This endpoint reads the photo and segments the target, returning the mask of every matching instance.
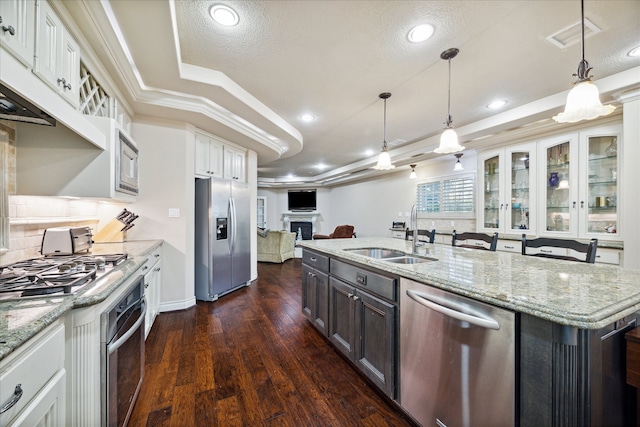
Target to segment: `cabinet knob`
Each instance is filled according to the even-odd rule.
[[[156,258],[160,257],[160,254],[156,254],[154,255]]]
[[[348,293],[348,298],[350,298],[354,297],[354,294],[352,293]]]
[[[61,83],[63,87],[63,89],[71,90],[72,87],[69,83],[68,85],[65,78],[58,78],[57,81],[59,84]]]
[[[356,301],[361,298],[357,296],[353,296],[353,300]]]
[[[158,272],[162,269],[159,267],[154,270],[157,272]]]
[[[581,204],[581,208],[584,208],[584,201],[581,201],[580,204]]]
[[[11,36],[14,36],[16,32],[15,33],[15,29],[13,26],[9,25],[10,26],[2,26],[2,30],[5,32],[9,32]]]

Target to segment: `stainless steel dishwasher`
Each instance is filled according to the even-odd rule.
[[[405,279],[401,279],[400,309],[400,404],[417,421],[424,426],[454,427],[481,426],[513,426],[515,422],[515,350],[515,313]]]

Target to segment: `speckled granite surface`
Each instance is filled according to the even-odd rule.
[[[344,249],[373,247],[390,248],[411,253],[411,242],[390,238],[359,238],[310,241],[299,242],[300,246],[372,267],[498,306],[543,318],[561,324],[584,329],[598,329],[640,309],[640,272],[602,264],[588,264],[524,256],[516,253],[492,252],[454,247],[440,244],[426,244],[418,248],[418,254],[437,258],[438,261],[409,265],[394,264],[351,253]]]
[[[136,241],[121,243],[99,243],[92,246],[91,254],[96,255],[114,253],[128,253],[128,259],[122,264],[76,295],[70,296],[26,299],[0,302],[0,361],[22,344],[73,308],[84,307],[102,302],[118,288],[121,284],[138,271],[147,260],[145,256],[163,244],[160,239],[150,241]]]

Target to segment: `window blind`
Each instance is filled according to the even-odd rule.
[[[470,214],[474,212],[474,196],[475,182],[473,174],[464,176],[446,177],[435,180],[431,180],[417,185],[417,196],[416,205],[419,212],[435,214],[446,214],[450,213],[463,214],[465,213]]]

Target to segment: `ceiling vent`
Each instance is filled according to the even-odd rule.
[[[546,37],[546,40],[561,49],[564,49],[581,41],[581,21],[578,21],[573,24],[551,35]],[[593,23],[589,19],[585,18],[584,22],[585,26],[585,39],[602,31],[602,30]]]

